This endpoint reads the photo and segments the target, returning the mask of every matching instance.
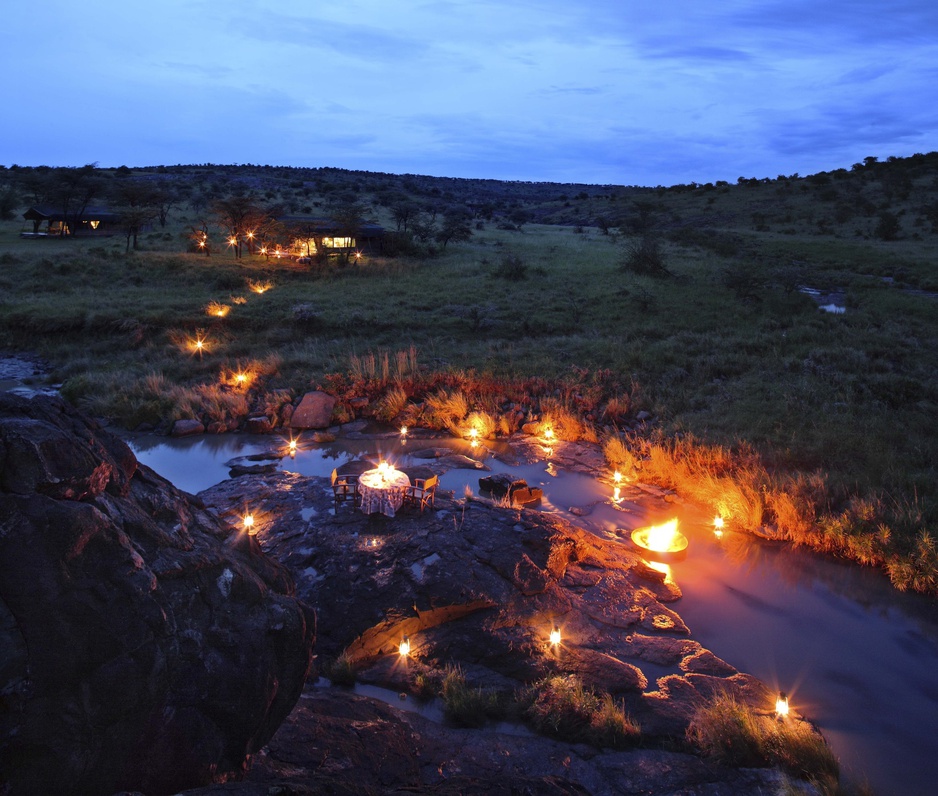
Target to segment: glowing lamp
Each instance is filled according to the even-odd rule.
[[[552,428],[548,427],[544,432],[544,438],[549,442],[553,440],[555,435]]]
[[[408,636],[404,636],[401,641],[399,645],[399,653],[401,657],[406,657],[410,654],[411,650],[411,645]]]
[[[561,641],[561,632],[558,626],[554,626],[550,632],[549,640],[551,645],[555,647],[559,645]]]
[[[243,518],[243,524],[244,528],[249,535],[255,535],[257,531],[255,524],[255,520],[253,514],[246,514]]]
[[[720,516],[716,516],[713,521],[714,530],[714,534],[717,539],[722,538],[723,534],[724,522],[723,518]]]
[[[622,480],[622,476],[620,472],[616,470],[613,475],[613,480],[616,485],[620,484]]]
[[[291,457],[295,456],[297,448],[297,440],[292,438],[291,438],[288,443],[289,454]]]
[[[776,700],[775,710],[777,718],[786,718],[789,714],[789,700],[787,695],[784,691],[780,691]]]
[[[406,425],[400,427],[400,434],[402,438],[406,438],[408,431],[408,429]]]
[[[471,428],[469,433],[470,439],[470,443],[473,447],[477,444],[478,440],[478,436],[479,432],[476,428]]]
[[[238,373],[236,376],[236,381],[238,385],[242,385],[246,382],[247,378],[246,374],[242,373]]]

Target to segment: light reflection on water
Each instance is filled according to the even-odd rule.
[[[896,592],[881,573],[752,539],[727,529],[719,542],[712,533],[712,518],[692,507],[655,501],[650,513],[624,501],[617,509],[609,500],[613,487],[587,475],[550,468],[543,462],[512,467],[492,457],[485,459],[492,472],[509,473],[545,490],[541,510],[560,512],[573,522],[609,539],[617,528],[627,531],[678,516],[690,543],[686,559],[671,563],[673,575],[685,596],[675,607],[691,630],[694,638],[742,671],[752,673],[771,686],[790,693],[793,707],[821,726],[847,773],[867,777],[878,796],[923,796],[933,793],[938,771],[936,738],[938,719],[938,600]],[[139,437],[129,441],[139,459],[184,490],[196,493],[228,477],[226,462],[234,457],[270,451],[277,443],[275,437],[226,435],[187,438]],[[328,476],[337,465],[361,455],[386,457],[400,465],[421,463],[410,454],[422,447],[442,447],[445,442],[389,439],[342,440],[328,445],[302,444],[295,458],[283,458],[281,468],[309,476]],[[479,477],[489,473],[471,469],[452,469],[441,477],[439,486],[461,498],[467,487],[477,494]],[[589,507],[587,516],[575,516],[566,511],[570,506]],[[457,453],[471,453],[467,445],[453,441]]]

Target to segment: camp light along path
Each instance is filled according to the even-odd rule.
[[[722,541],[715,540],[709,518],[691,506],[646,493],[638,505],[626,502],[615,508],[609,502],[611,486],[592,475],[539,461],[510,465],[490,456],[483,461],[492,471],[512,474],[544,489],[543,511],[557,512],[598,535],[626,540],[627,532],[644,523],[678,515],[690,542],[685,560],[672,563],[673,576],[685,595],[675,606],[696,640],[736,667],[792,694],[793,705],[820,726],[848,772],[867,778],[879,796],[927,796],[938,779],[938,755],[934,755],[938,689],[938,600],[895,591],[881,573],[726,531]],[[130,441],[139,459],[187,490],[197,492],[228,477],[224,462],[241,453],[271,450],[272,438],[237,436],[182,439],[138,438]],[[359,454],[381,452],[402,458],[428,444],[454,447],[458,453],[472,452],[462,442],[409,440],[403,448],[394,438],[353,435],[329,445],[302,447],[294,459],[284,458],[279,467],[302,474],[326,476],[336,464]],[[460,496],[467,489],[477,493],[480,471],[454,468],[441,476],[441,488]]]

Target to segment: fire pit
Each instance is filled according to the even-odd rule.
[[[677,530],[678,521],[676,518],[664,523],[634,530],[631,534],[632,542],[642,549],[657,554],[658,556],[679,557],[684,554],[688,545],[688,539]]]

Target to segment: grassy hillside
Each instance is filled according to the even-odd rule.
[[[165,228],[155,222],[128,254],[123,236],[97,240],[22,240],[19,219],[0,223],[0,346],[43,355],[70,400],[131,427],[193,416],[224,423],[278,407],[316,382],[338,387],[387,388],[418,360],[424,384],[465,387],[498,376],[501,397],[536,413],[540,395],[588,420],[604,439],[636,424],[641,411],[656,417],[651,443],[671,451],[670,478],[691,450],[726,448],[733,460],[798,485],[785,487],[800,504],[799,534],[817,546],[881,564],[897,552],[918,563],[904,585],[935,589],[935,546],[929,532],[938,516],[938,345],[938,272],[938,153],[881,163],[871,161],[831,174],[652,189],[519,183],[261,167],[173,167],[105,175],[110,180],[144,177],[180,191]],[[186,252],[192,227],[213,223],[212,204],[237,189],[288,212],[324,213],[351,200],[366,206],[369,217],[395,231],[398,208],[410,204],[427,225],[457,211],[472,222],[469,241],[445,245],[400,231],[398,256],[307,265],[248,256],[239,260],[222,246],[209,258]],[[846,308],[842,315],[823,312],[803,288],[820,290]],[[28,175],[7,169],[4,176],[28,202]],[[761,498],[761,520],[781,522],[781,505]],[[232,380],[239,367],[251,372],[254,382],[244,390]],[[381,380],[382,353],[399,375]],[[223,319],[206,313],[213,301],[229,308]],[[402,400],[419,399],[412,373]],[[197,335],[207,340],[201,356],[188,348]],[[506,381],[524,385],[511,395]],[[352,374],[344,382],[326,374]]]

